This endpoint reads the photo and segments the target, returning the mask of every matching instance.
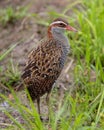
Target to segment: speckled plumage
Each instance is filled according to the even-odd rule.
[[[53,85],[59,76],[64,66],[64,64],[66,60],[67,55],[69,51],[69,43],[67,38],[64,34],[64,31],[67,30],[75,31],[77,30],[70,26],[69,26],[68,22],[67,22],[64,20],[59,18],[55,20],[54,20],[50,25],[47,32],[48,32],[47,37],[40,42],[39,43],[38,47],[36,48],[29,54],[28,61],[24,70],[21,77],[23,81],[23,82],[18,88],[17,86],[17,91],[24,87],[24,83],[27,88],[29,92],[32,99],[34,100],[36,99],[37,101],[39,113],[40,113],[40,97],[46,93],[47,93],[46,100],[48,104],[49,100],[49,96]]]
[[[64,65],[64,64],[66,57],[67,54],[66,53],[65,47],[63,45],[65,44],[55,39],[50,39],[46,38],[46,39],[42,41],[38,47],[29,54],[28,61],[23,73],[22,76],[21,76],[29,91],[30,95],[32,98],[34,100],[43,95],[51,91],[53,85],[59,76]]]

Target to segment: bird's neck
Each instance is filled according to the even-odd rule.
[[[60,30],[53,28],[49,28],[48,33],[48,37],[52,39],[54,39],[58,41],[60,41],[56,43],[61,45],[58,46],[62,46],[64,51],[66,54],[66,56],[69,52],[70,44],[69,46],[69,41],[64,32],[62,31],[64,30]]]
[[[68,39],[65,35],[64,30],[60,30],[56,28],[49,27],[48,32],[48,37],[51,38],[55,39],[67,44],[69,43],[68,40]]]

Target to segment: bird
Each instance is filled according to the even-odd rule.
[[[46,99],[47,105],[49,105],[49,101],[52,89],[53,88],[55,83],[60,75],[62,70],[63,70],[64,65],[67,58],[68,52],[69,54],[70,48],[69,41],[66,35],[65,36],[65,31],[70,31],[77,32],[77,31],[74,27],[70,26],[68,22],[65,19],[61,18],[56,18],[49,26],[48,28],[46,37],[44,38],[40,41],[39,42],[37,47],[33,49],[32,50],[28,56],[28,59],[25,67],[21,75],[22,82],[20,86],[15,89],[18,91],[22,89],[24,85],[26,87],[33,101],[37,99],[38,113],[41,114],[40,109],[40,99],[44,94],[48,94],[46,95]]]

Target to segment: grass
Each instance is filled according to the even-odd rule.
[[[14,97],[14,103],[11,102],[7,97],[2,94],[0,96],[7,101],[8,101],[11,106],[18,110],[22,117],[25,121],[26,123],[22,125],[9,113],[11,112],[5,111],[5,112],[8,116],[14,123],[14,124],[6,128],[6,130],[16,129],[19,130],[29,130],[27,129],[36,130],[48,130],[49,128],[53,130],[103,130],[104,128],[104,43],[104,23],[104,16],[103,18],[104,10],[104,5],[103,0],[96,0],[88,2],[87,0],[83,0],[83,1],[80,6],[80,10],[79,10],[73,7],[78,3],[76,2],[69,6],[68,4],[67,8],[60,14],[59,14],[55,12],[51,12],[48,14],[52,17],[63,16],[67,17],[68,20],[70,20],[69,16],[66,15],[68,10],[71,8],[73,12],[73,16],[76,17],[71,20],[71,24],[74,24],[74,19],[77,19],[77,23],[79,32],[78,34],[73,34],[67,35],[73,40],[70,40],[70,42],[72,50],[72,56],[75,60],[76,61],[76,65],[74,69],[74,81],[76,88],[71,94],[69,91],[65,92],[64,98],[63,101],[58,108],[57,114],[55,113],[51,110],[50,119],[48,122],[41,122],[38,115],[33,103],[30,97],[29,96],[30,109],[24,106],[18,98],[15,93],[12,89],[10,89]],[[57,99],[54,98],[54,93],[57,94],[57,90],[53,93],[53,97],[51,100],[52,107],[54,105],[54,101],[57,102]],[[1,59],[3,59],[2,56]]]
[[[16,21],[20,20],[20,19],[25,17],[29,14],[27,14],[27,10],[28,8],[27,7],[23,7],[15,9],[11,7],[8,7],[4,9],[0,9],[0,24],[1,22],[2,26],[6,27],[8,24],[12,24],[16,23]]]

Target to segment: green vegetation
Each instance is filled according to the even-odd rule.
[[[9,24],[13,24],[18,20],[26,16],[27,16],[27,8],[21,7],[23,8],[13,9],[12,7],[8,7],[5,9],[0,9],[0,22],[4,27]]]
[[[7,101],[13,107],[17,110],[25,121],[26,122],[25,124],[21,124],[15,119],[14,119],[8,111],[4,111],[8,116],[8,117],[15,123],[4,130],[50,130],[57,130],[103,130],[104,128],[104,4],[103,0],[92,0],[88,2],[87,0],[83,0],[83,2],[81,2],[80,9],[80,10],[71,7],[73,7],[79,3],[76,2],[69,6],[69,4],[66,8],[62,13],[63,14],[59,14],[55,12],[51,12],[48,14],[52,17],[62,16],[66,17],[70,22],[70,18],[66,14],[69,9],[72,9],[74,18],[71,20],[71,24],[75,24],[73,20],[74,19],[78,20],[77,21],[78,29],[79,30],[78,34],[70,34],[71,39],[73,40],[70,40],[72,51],[72,56],[75,60],[76,61],[76,65],[74,69],[74,81],[76,88],[71,94],[69,91],[65,91],[65,95],[63,100],[59,105],[57,113],[54,113],[51,109],[50,120],[46,122],[41,122],[34,106],[33,102],[32,102],[30,97],[29,96],[30,109],[24,106],[18,98],[13,90],[12,89],[11,90],[15,100],[13,104],[11,101],[9,101],[7,97],[1,94],[0,96]],[[53,98],[51,98],[51,102],[52,106],[54,105],[54,101],[57,102],[53,95]],[[57,90],[53,93],[57,94]]]

